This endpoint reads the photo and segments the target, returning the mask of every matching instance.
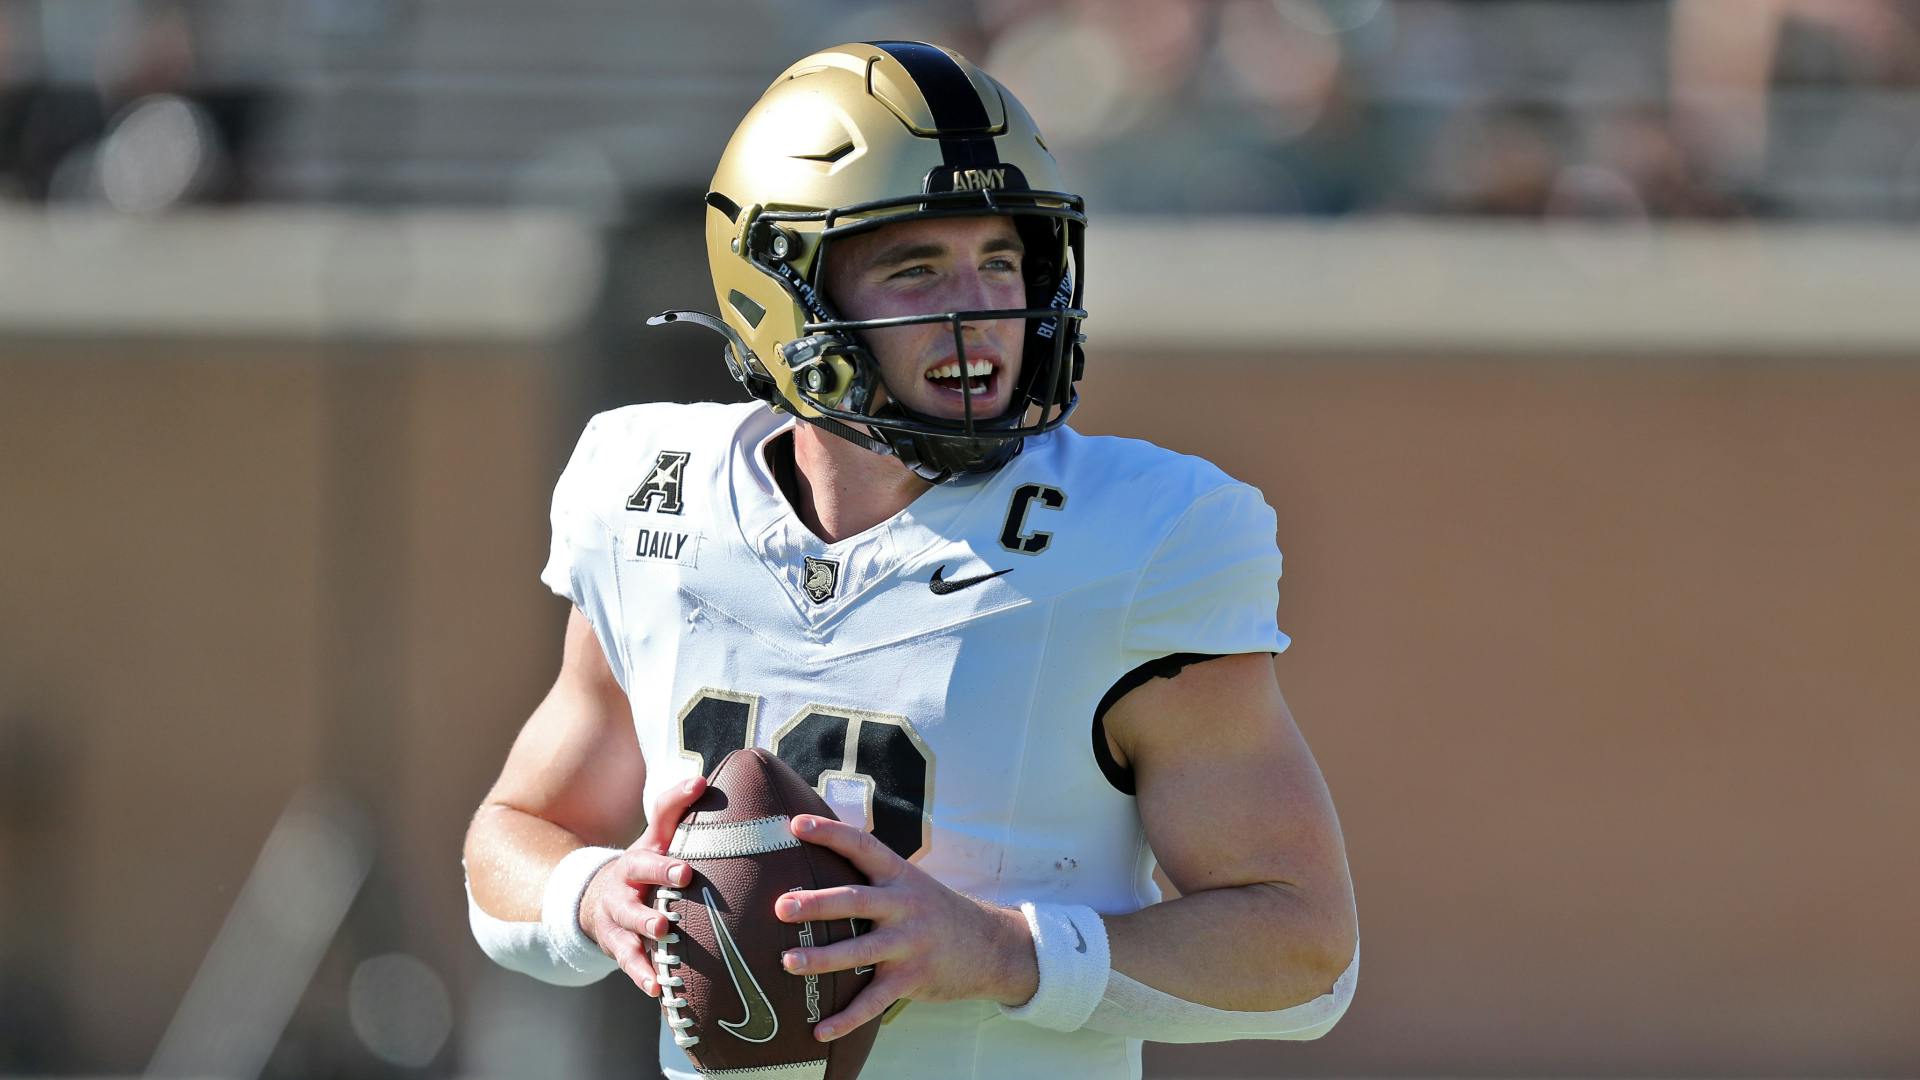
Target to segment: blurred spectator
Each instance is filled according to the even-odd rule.
[[[1920,4],[1910,0],[1758,0],[1734,6],[1705,0],[1673,0],[1672,13],[1671,85],[1676,126],[1722,186],[1739,189],[1766,188],[1783,212],[1869,213],[1899,210],[1902,184],[1920,145],[1914,109],[1874,89],[1911,87],[1920,81]]]
[[[126,211],[151,212],[186,202],[232,200],[247,190],[241,165],[263,94],[251,87],[211,88],[200,81],[192,25],[186,8],[174,0],[134,3],[123,0],[45,0],[39,5],[40,73],[24,78],[0,69],[0,193],[36,200],[103,201]],[[25,51],[14,41],[13,56]]]
[[[1674,0],[1672,7],[1671,81],[1676,117],[1688,140],[1702,149],[1717,170],[1732,177],[1753,177],[1764,169],[1769,129],[1768,93],[1777,73],[1790,81],[1825,83],[1869,82],[1912,83],[1920,70],[1920,5],[1882,0],[1753,0],[1736,6],[1708,0]],[[1809,36],[1825,38],[1836,50],[1810,48]]]
[[[1619,112],[1605,119],[1591,137],[1591,158],[1607,165],[1636,191],[1648,214],[1658,217],[1723,217],[1735,212],[1736,201],[1703,179],[1694,154],[1682,142],[1663,110],[1651,106]]]
[[[1353,147],[1366,145],[1365,132],[1326,133],[1352,119],[1344,91],[1343,34],[1366,19],[1342,23],[1314,0],[1124,0],[1118,3],[1071,0],[1057,3],[986,2],[983,19],[996,40],[986,63],[1038,112],[1053,118],[1047,135],[1097,204],[1109,210],[1152,213],[1260,212],[1331,213],[1351,209],[1361,182],[1349,173]]]
[[[1094,3],[1083,0],[982,0],[982,20],[995,44],[990,63],[1052,116],[1069,118],[1051,134],[1102,206],[1133,212],[1343,212],[1403,208],[1500,215],[1613,215],[1629,204],[1637,215],[1715,217],[1757,210],[1872,211],[1863,190],[1896,175],[1909,204],[1920,202],[1920,145],[1912,109],[1845,94],[1849,86],[1911,83],[1920,67],[1919,0],[1797,0],[1475,4],[1372,0],[1242,0]],[[1783,159],[1766,135],[1787,116],[1795,153]],[[1365,63],[1375,41],[1395,62]]]
[[[1507,108],[1494,111],[1466,110],[1452,118],[1435,143],[1432,175],[1425,181],[1434,198],[1425,208],[1462,213],[1502,216],[1532,216],[1545,211],[1563,158],[1555,118],[1541,108]]]

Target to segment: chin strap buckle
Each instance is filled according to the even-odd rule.
[[[798,390],[816,406],[828,405],[856,412],[865,412],[870,392],[858,384],[857,373],[871,362],[862,349],[836,334],[821,333],[795,339],[781,346],[782,359],[792,373]],[[854,399],[844,401],[851,390]]]
[[[830,398],[838,396],[840,377],[830,359],[845,351],[845,345],[829,335],[813,335],[784,343],[781,348],[783,359],[794,376],[796,385],[808,395],[819,398]]]

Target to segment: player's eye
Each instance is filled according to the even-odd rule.
[[[899,270],[889,275],[889,279],[907,279],[925,276],[933,273],[932,267],[924,265],[913,265]]]

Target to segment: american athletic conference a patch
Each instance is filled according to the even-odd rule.
[[[662,451],[641,483],[630,496],[626,505],[629,510],[680,515],[683,509],[683,489],[685,469],[691,454],[683,451]]]

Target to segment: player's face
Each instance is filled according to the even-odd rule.
[[[843,240],[830,249],[825,275],[826,290],[845,319],[870,319],[953,311],[1027,307],[1022,265],[1023,245],[1011,221],[998,215],[897,223]],[[879,364],[889,393],[912,412],[948,419],[962,419],[968,407],[964,395],[970,392],[972,414],[979,419],[997,416],[1007,408],[1019,376],[1025,332],[1024,319],[963,323],[964,374],[950,323],[940,322],[865,331],[863,338]]]

